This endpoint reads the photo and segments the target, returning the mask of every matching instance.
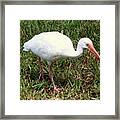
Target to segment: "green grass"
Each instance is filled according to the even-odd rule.
[[[75,49],[80,38],[85,37],[87,37],[91,39],[97,51],[100,53],[100,21],[96,20],[92,21],[82,20],[81,21],[77,20],[44,20],[21,20],[20,23],[20,99],[23,100],[44,100],[48,99],[73,100],[99,100],[100,98],[100,62],[95,60],[95,58],[89,54],[89,53],[86,49],[84,52],[81,57],[75,58],[61,58],[54,61],[52,69],[53,69],[54,79],[56,85],[62,89],[63,90],[58,93],[53,91],[53,86],[48,76],[48,66],[46,61],[44,61],[44,79],[45,80],[41,81],[38,80],[39,76],[39,70],[38,57],[34,54],[31,52],[27,52],[23,51],[23,45],[26,41],[30,40],[33,36],[42,32],[55,31],[63,32],[66,35],[72,40]]]

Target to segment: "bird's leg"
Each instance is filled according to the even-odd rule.
[[[53,78],[52,68],[52,64],[50,62],[49,67],[49,76],[53,84],[54,90],[55,91],[59,92],[59,90],[55,85]]]
[[[43,63],[42,58],[39,57],[39,68],[40,72],[39,73],[39,80],[43,80],[44,78],[43,67]]]

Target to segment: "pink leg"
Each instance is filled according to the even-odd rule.
[[[50,62],[49,67],[49,76],[52,82],[54,88],[54,92],[55,91],[59,92],[59,90],[55,85],[53,78],[52,68],[52,64]]]
[[[39,68],[40,72],[39,73],[39,80],[44,80],[44,78],[43,67],[43,63],[41,58],[39,56]]]

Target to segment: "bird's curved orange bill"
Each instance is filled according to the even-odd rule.
[[[96,50],[92,44],[90,44],[89,43],[88,48],[90,51],[91,52],[95,55],[98,60],[100,60],[100,56],[98,52]]]

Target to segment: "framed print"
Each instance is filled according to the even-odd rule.
[[[6,119],[72,119],[119,119],[119,46],[119,12],[120,6],[118,1],[80,1],[10,1],[2,1],[1,6],[2,10],[1,15],[1,77],[1,118]]]

